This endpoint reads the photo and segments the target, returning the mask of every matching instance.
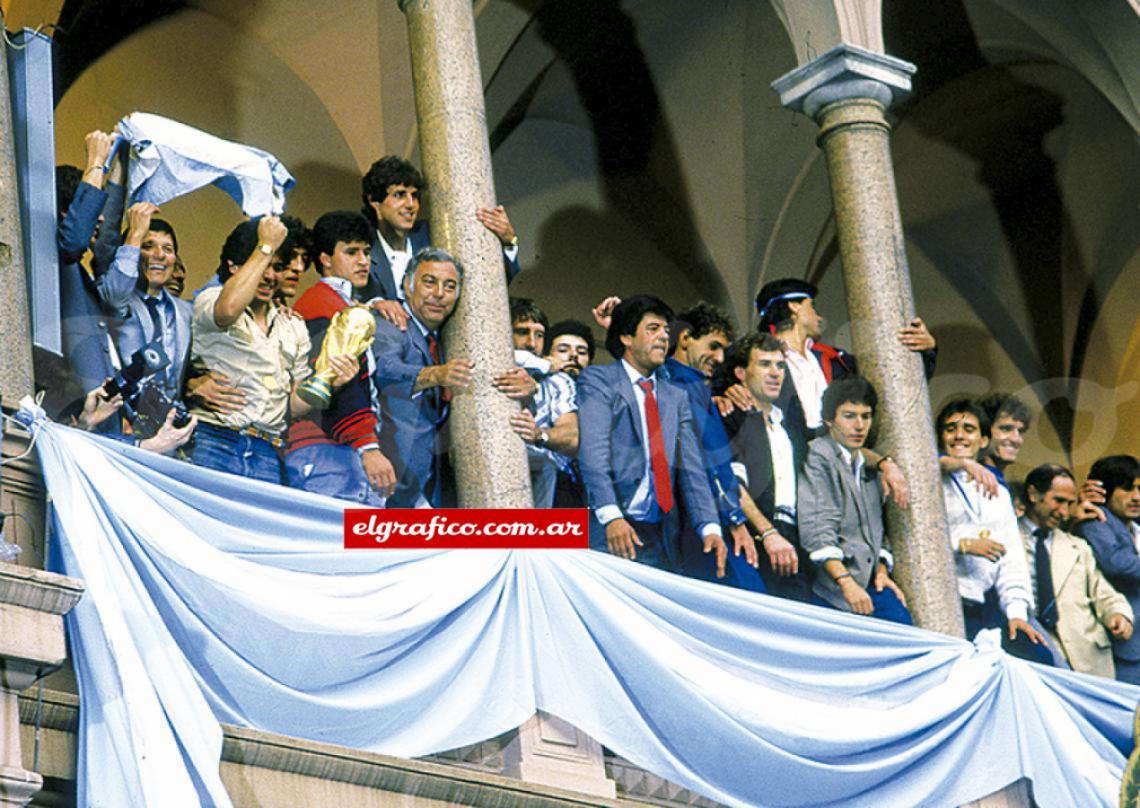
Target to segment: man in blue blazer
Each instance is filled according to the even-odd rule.
[[[173,272],[177,256],[177,240],[173,227],[167,222],[154,216],[158,208],[149,202],[138,202],[128,210],[128,226],[124,243],[116,250],[111,269],[99,278],[99,290],[104,302],[117,314],[117,331],[116,342],[120,356],[126,361],[141,347],[156,339],[162,342],[170,364],[154,378],[172,400],[180,400],[190,344],[193,307],[189,302],[173,297],[164,287]]]
[[[420,194],[424,186],[422,175],[411,163],[398,157],[389,155],[375,162],[362,179],[362,212],[376,230],[377,240],[371,254],[372,263],[368,283],[358,293],[359,299],[366,301],[378,298],[399,302],[406,270],[413,256],[431,243],[429,222],[418,220],[420,208]],[[521,270],[518,261],[518,239],[502,206],[488,209],[479,209],[475,215],[503,244],[504,262],[508,283]],[[393,305],[395,319],[400,320],[398,305]],[[385,318],[390,314],[382,308]]]
[[[617,362],[607,366],[591,366],[582,371],[578,381],[580,437],[579,461],[591,512],[590,547],[677,572],[680,562],[678,511],[675,500],[680,497],[706,553],[715,552],[718,577],[724,574],[727,549],[721,534],[718,514],[703,465],[686,393],[660,378],[657,372],[666,359],[668,344],[668,323],[675,317],[667,305],[655,297],[637,295],[623,301],[614,309],[605,344]]]
[[[474,362],[464,359],[441,360],[438,331],[454,310],[460,294],[463,272],[460,262],[442,250],[429,247],[419,251],[409,264],[404,279],[405,298],[402,305],[409,320],[405,331],[384,319],[379,319],[373,345],[376,368],[373,378],[379,397],[381,415],[380,442],[381,452],[393,463],[397,478],[396,491],[387,499],[387,507],[437,507],[455,504],[447,458],[445,426],[452,391],[469,385]]]
[[[118,358],[110,338],[108,325],[114,316],[101,301],[96,284],[96,275],[106,269],[117,238],[116,227],[122,215],[124,193],[121,184],[121,162],[115,161],[110,175],[103,170],[114,141],[114,136],[100,131],[93,131],[86,136],[87,167],[81,172],[73,166],[61,166],[57,171],[57,201],[61,218],[57,233],[57,245],[59,252],[61,324],[63,354],[84,394],[98,387],[115,372]],[[91,273],[83,266],[83,260],[94,243],[97,257],[103,247],[103,260],[91,260]],[[101,424],[99,430],[117,432],[121,420],[111,417]]]
[[[1092,548],[1097,564],[1116,590],[1127,598],[1134,612],[1140,613],[1140,555],[1136,547],[1140,539],[1140,461],[1128,454],[1098,459],[1089,470],[1089,480],[1097,480],[1104,490],[1103,522],[1094,519],[1081,523],[1072,531],[1086,540]],[[1140,635],[1133,633],[1129,640],[1114,640],[1113,653],[1117,680],[1140,684]]]

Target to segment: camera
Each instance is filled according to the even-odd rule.
[[[172,426],[180,429],[189,423],[191,416],[182,402],[172,399],[153,376],[168,367],[170,362],[160,341],[156,340],[137,350],[126,365],[103,386],[107,398],[122,395],[127,413],[137,434],[143,438],[152,437],[160,430],[169,411],[175,410]]]
[[[141,380],[166,368],[170,363],[160,341],[154,341],[145,345],[134,353],[128,363],[103,385],[106,398],[112,398],[117,395],[122,395],[124,401],[129,405],[138,396]]]

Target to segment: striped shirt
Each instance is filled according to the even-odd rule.
[[[540,429],[549,430],[565,414],[578,411],[576,383],[572,377],[563,372],[558,372],[541,379],[534,397],[534,411],[536,424]],[[566,471],[570,466],[571,458],[547,448],[530,447],[536,453],[546,454],[560,470]]]

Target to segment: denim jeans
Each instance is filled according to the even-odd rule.
[[[194,446],[191,456],[192,462],[196,465],[246,477],[279,484],[283,483],[281,463],[276,450],[269,442],[252,436],[241,435],[236,431],[199,422],[194,434]]]
[[[285,457],[285,468],[288,486],[376,508],[384,507],[384,500],[368,482],[356,451],[350,446],[339,444],[320,444],[307,446],[291,451]]]

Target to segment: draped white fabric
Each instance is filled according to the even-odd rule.
[[[277,215],[285,210],[285,195],[295,183],[293,176],[275,156],[263,150],[219,138],[186,125],[154,114],[135,112],[120,120],[116,128],[131,145],[131,159],[128,170],[128,198],[129,202],[146,201],[159,205],[210,184],[215,185],[234,199],[248,216]]]
[[[726,804],[756,806],[958,805],[1028,776],[1040,806],[1114,806],[1140,688],[1035,666],[937,634],[688,580],[590,551],[342,551],[341,507],[330,499],[218,474],[43,422],[37,443],[53,505],[54,545],[62,571],[86,580],[87,593],[68,621],[81,694],[80,805],[229,805],[219,775],[220,721],[410,758],[474,743],[518,726],[539,708],[567,720],[636,764]]]

